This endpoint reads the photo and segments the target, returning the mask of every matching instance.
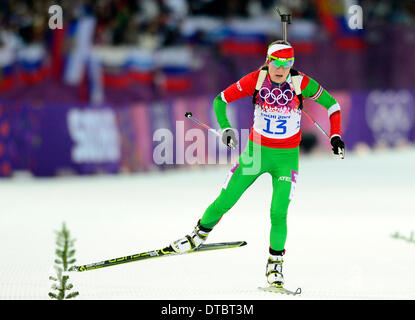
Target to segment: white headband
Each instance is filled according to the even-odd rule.
[[[283,44],[274,44],[272,45],[268,48],[267,55],[268,56],[275,52],[283,49],[287,49],[292,48],[291,46]]]

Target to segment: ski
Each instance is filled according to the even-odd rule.
[[[281,293],[281,294],[294,295],[292,296],[300,295],[302,291],[301,292],[301,288],[297,288],[296,291],[292,291],[287,289],[283,287],[273,286],[269,286],[267,287],[258,287],[258,289],[259,289],[266,292]]]
[[[212,243],[199,245],[199,247],[191,251],[183,253],[178,253],[173,250],[171,246],[166,247],[162,249],[154,250],[150,251],[122,257],[84,265],[70,267],[68,271],[76,271],[80,272],[92,270],[100,268],[107,267],[130,262],[145,260],[161,257],[170,256],[180,255],[192,253],[223,249],[234,248],[245,246],[248,243],[244,241],[236,241],[234,242]]]

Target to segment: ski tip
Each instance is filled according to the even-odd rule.
[[[258,287],[259,290],[267,292],[277,293],[295,296],[300,295],[302,292],[301,288],[298,288],[294,291],[289,290],[283,287],[279,287],[271,285],[272,286],[264,287]]]

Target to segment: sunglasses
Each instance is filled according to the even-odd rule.
[[[292,67],[294,63],[294,58],[290,58],[286,59],[282,58],[277,58],[272,56],[268,56],[268,57],[270,61],[274,66],[278,68],[282,66],[285,69]]]

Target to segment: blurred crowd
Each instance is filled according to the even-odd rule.
[[[183,40],[180,34],[180,26],[186,17],[203,15],[225,19],[232,17],[255,17],[274,14],[273,9],[278,6],[282,11],[287,10],[292,13],[294,19],[301,19],[318,22],[318,15],[314,0],[143,0],[7,0],[0,0],[0,41],[3,46],[15,46],[34,42],[47,41],[48,31],[49,7],[54,4],[62,6],[65,25],[69,26],[72,21],[83,15],[94,15],[97,19],[97,25],[95,33],[95,43],[106,45],[119,45],[126,44],[158,48],[162,46],[179,43]],[[402,0],[398,1],[388,0],[377,1],[373,0],[350,1],[338,0],[329,2],[335,5],[358,4],[362,6],[365,19],[365,26],[383,23],[415,24],[415,0]]]
[[[138,0],[133,1],[121,0],[76,0],[72,1],[64,0],[0,0],[0,5],[2,9],[0,13],[0,40],[3,45],[17,45],[45,41],[48,33],[48,22],[49,16],[48,9],[51,5],[58,4],[63,8],[63,18],[67,27],[72,21],[84,15],[94,15],[97,19],[97,25],[95,35],[95,44],[120,45],[124,44],[157,47],[178,43],[182,40],[180,34],[180,25],[186,17],[202,15],[223,18],[236,17],[249,17],[270,14],[275,6],[292,9],[293,16],[309,19],[316,19],[316,14],[311,1],[237,0]]]

